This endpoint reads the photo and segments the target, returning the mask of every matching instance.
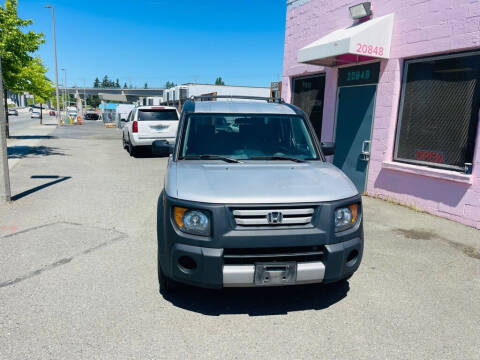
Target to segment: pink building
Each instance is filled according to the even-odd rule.
[[[333,163],[344,170],[361,192],[391,200],[472,226],[480,229],[480,132],[479,127],[480,93],[480,0],[374,0],[349,10],[360,2],[349,0],[287,0],[287,6],[282,95],[285,100],[301,107],[310,117],[319,137],[324,141],[335,141],[336,147]]]

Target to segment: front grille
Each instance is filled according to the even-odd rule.
[[[228,248],[224,249],[224,264],[253,264],[256,262],[288,262],[292,261],[297,262],[322,261],[324,253],[323,246],[305,246],[301,247],[252,248]]]
[[[233,213],[235,220],[237,226],[278,226],[285,225],[289,226],[296,225],[303,225],[311,223],[314,210],[314,208],[281,208],[277,209],[237,209],[233,210]]]

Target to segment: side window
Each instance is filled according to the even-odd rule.
[[[134,120],[135,116],[135,108],[133,111],[132,109],[128,116],[127,121],[130,122]]]
[[[476,52],[411,60],[407,60],[405,64],[405,71],[400,102],[394,160],[402,162],[417,164],[465,172],[466,165],[473,162],[479,111],[480,107],[480,53]]]

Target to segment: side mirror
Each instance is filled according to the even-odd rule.
[[[167,141],[163,140],[157,140],[152,143],[152,153],[155,155],[163,156],[167,156],[173,153],[174,148],[174,144],[169,144]]]
[[[321,144],[321,148],[324,155],[327,156],[334,155],[335,151],[335,143],[333,142],[322,142]]]

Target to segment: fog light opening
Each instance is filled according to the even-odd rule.
[[[348,255],[346,260],[346,264],[347,266],[351,266],[355,264],[357,260],[358,256],[359,255],[358,250],[352,250]]]
[[[178,260],[178,264],[181,269],[186,271],[187,272],[191,272],[197,269],[197,264],[194,259],[188,256],[181,256]]]

